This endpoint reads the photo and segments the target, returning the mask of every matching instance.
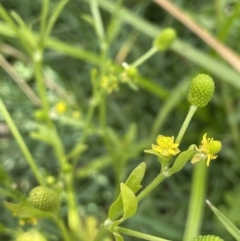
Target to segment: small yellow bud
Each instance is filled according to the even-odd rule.
[[[56,108],[56,112],[60,114],[65,113],[67,108],[67,104],[63,101],[61,101],[57,103]]]

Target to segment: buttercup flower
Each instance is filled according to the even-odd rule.
[[[172,155],[176,155],[181,151],[178,149],[179,143],[174,143],[174,136],[170,137],[166,137],[162,135],[159,135],[156,140],[157,144],[157,145],[152,144],[152,149],[157,152],[161,155],[165,157]]]
[[[57,103],[56,108],[57,113],[61,114],[65,112],[67,108],[67,106],[65,102],[63,101],[61,101]]]
[[[199,153],[195,155],[191,161],[192,164],[202,160],[207,160],[207,166],[209,166],[210,161],[217,158],[217,155],[214,154],[218,153],[221,149],[222,145],[220,141],[216,140],[213,140],[213,138],[207,138],[207,133],[205,133],[201,142],[202,145],[199,146],[199,149],[196,145],[195,148]]]

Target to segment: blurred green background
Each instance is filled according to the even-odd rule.
[[[126,56],[120,60],[131,63],[147,51],[152,45],[153,37],[157,35],[157,31],[166,27],[173,27],[178,35],[178,42],[168,51],[156,54],[139,68],[141,78],[138,83],[139,88],[136,92],[126,85],[121,85],[119,91],[109,95],[107,105],[107,123],[121,138],[129,132],[129,127],[136,128],[134,142],[129,150],[122,140],[122,151],[131,151],[138,145],[119,175],[122,182],[141,161],[147,162],[147,170],[143,185],[147,184],[158,174],[159,164],[155,157],[143,153],[143,149],[149,149],[151,142],[146,146],[140,145],[154,133],[152,143],[158,134],[176,136],[188,110],[186,83],[195,75],[203,72],[209,74],[214,79],[216,87],[214,97],[207,107],[198,109],[185,135],[180,148],[183,150],[193,143],[199,144],[202,136],[206,132],[215,139],[221,140],[223,147],[216,161],[212,161],[208,171],[207,191],[206,198],[223,211],[236,225],[240,226],[240,162],[239,158],[240,146],[239,132],[240,112],[239,84],[240,76],[229,64],[182,24],[150,0],[125,0],[122,5],[127,11],[122,15],[119,27],[119,32],[110,48],[109,57],[117,62],[116,56],[123,51],[123,46],[128,48]],[[88,1],[72,0],[67,4],[56,23],[51,36],[66,44],[61,48],[47,47],[44,58],[44,72],[64,91],[63,95],[54,89],[48,88],[48,98],[53,107],[60,100],[74,99],[74,103],[70,108],[78,111],[84,117],[91,93],[90,70],[98,65],[90,60],[79,57],[71,51],[67,51],[64,47],[79,47],[98,56],[98,40],[92,27],[82,17],[90,12]],[[193,166],[189,163],[182,171],[163,182],[150,196],[143,200],[135,217],[126,222],[127,227],[161,237],[180,241],[183,234],[187,212]],[[198,23],[203,28],[209,31],[219,40],[239,54],[240,50],[240,6],[239,1],[221,0],[208,1],[192,0],[175,0],[174,2]],[[59,170],[50,147],[42,143],[33,140],[28,136],[34,127],[34,111],[38,108],[33,105],[3,68],[0,68],[0,95],[12,116],[33,155],[48,175],[58,176]],[[94,215],[102,222],[106,217],[107,211],[116,194],[117,178],[113,163],[77,178],[75,185],[79,204],[85,214]],[[0,114],[0,140],[1,162],[11,175],[19,189],[27,194],[30,188],[36,185],[32,174],[20,150],[8,129],[2,116]],[[16,11],[33,30],[37,32],[39,28],[40,9],[42,1],[15,0],[0,0],[5,9]],[[20,51],[24,52],[18,40],[1,31],[4,23],[0,21],[0,51],[11,65],[22,74],[21,63],[25,65],[29,77],[24,77],[30,87],[35,89],[35,82],[31,74],[31,63],[6,52],[6,46],[11,46]],[[88,150],[84,154],[79,162],[79,168],[86,167],[94,160],[106,154],[106,147],[99,136],[92,134],[87,139]],[[206,206],[201,234],[215,234],[229,241],[234,240],[216,219],[210,209]],[[63,119],[55,121],[66,149],[70,150],[73,144],[81,134],[81,128]],[[5,226],[16,227],[17,222],[2,205],[5,197],[0,195],[0,223]],[[101,0],[102,16],[106,27],[111,17],[111,7],[116,2]],[[159,114],[164,119],[162,126],[153,133],[153,127]],[[49,232],[56,233],[55,227],[45,222],[39,224]],[[57,1],[51,1],[51,9],[55,7]],[[185,48],[178,47],[177,43],[186,44]],[[8,240],[8,236],[3,235],[0,240]],[[98,121],[97,112],[93,120]],[[58,239],[53,235],[51,240]],[[121,148],[120,144],[116,149]]]

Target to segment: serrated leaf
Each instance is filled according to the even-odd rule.
[[[207,200],[207,203],[211,209],[223,225],[234,238],[238,241],[240,241],[240,231],[227,217],[223,214],[214,206]]]
[[[115,237],[115,241],[124,241],[123,237],[118,233],[113,233],[114,237]]]
[[[135,212],[136,214],[138,204],[137,199],[134,193],[128,186],[123,183],[121,183],[120,187],[121,191],[121,195],[123,206],[123,219],[127,219],[135,215]]]
[[[125,183],[135,194],[142,186],[140,185],[145,174],[146,168],[146,164],[143,162],[142,162],[135,168],[129,176]],[[112,204],[109,209],[108,216],[109,219],[114,219],[122,209],[123,204],[122,203],[122,199],[120,194],[115,201]]]

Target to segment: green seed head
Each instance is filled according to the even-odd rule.
[[[221,150],[222,146],[221,142],[216,140],[212,141],[208,144],[209,153],[210,152],[211,154],[215,154],[217,153]]]
[[[130,67],[126,69],[126,74],[127,72],[128,77],[133,78],[137,77],[138,73],[138,72],[137,68],[130,66]]]
[[[188,92],[188,100],[192,106],[193,105],[194,105],[198,107],[202,107],[206,106],[211,99],[213,95],[214,91],[214,82],[210,76],[205,74],[200,74],[191,80]]]
[[[168,49],[175,39],[176,37],[176,31],[174,29],[170,28],[167,28],[163,30],[159,36],[155,39],[153,43],[154,47],[158,49],[160,51],[164,51]]]
[[[199,236],[192,239],[191,241],[224,241],[224,240],[217,236],[211,235],[206,235],[202,236]]]
[[[60,205],[60,202],[58,194],[53,190],[47,187],[41,186],[39,186],[32,189],[29,195],[29,201],[34,207],[47,212],[52,212],[58,209]]]
[[[4,183],[7,179],[8,178],[8,174],[5,169],[1,166],[0,167],[0,184]]]

